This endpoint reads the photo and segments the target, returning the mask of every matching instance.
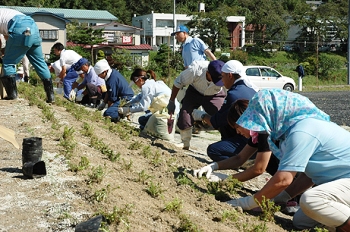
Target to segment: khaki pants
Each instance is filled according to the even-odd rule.
[[[343,223],[347,221],[350,216],[350,178],[345,178],[322,184],[306,191],[301,197],[300,201],[300,205],[301,209],[295,214],[293,218],[293,225],[299,229],[313,228],[318,225],[322,224],[328,227],[335,228],[342,225]]]

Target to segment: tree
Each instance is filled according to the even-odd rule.
[[[93,46],[99,44],[100,44],[106,40],[102,37],[103,35],[103,28],[101,29],[94,29],[86,25],[80,24],[76,22],[73,22],[67,26],[67,37],[68,41],[70,41],[74,43],[84,47],[87,45],[91,46],[90,47],[90,60],[93,61]]]
[[[195,29],[191,33],[192,36],[198,35],[200,39],[202,39],[209,47],[213,52],[218,48],[225,48],[230,46],[229,35],[226,19],[228,15],[227,15],[225,11],[218,10],[218,11],[205,12],[201,12],[193,16],[192,21],[188,22],[187,27]]]
[[[283,1],[268,0],[247,0],[238,2],[239,9],[238,11],[239,15],[246,15],[246,25],[251,25],[254,29],[254,41],[258,46],[262,46],[270,43],[271,42],[278,42],[286,38],[289,27],[286,21],[286,17],[288,16],[288,12],[284,9],[283,4],[282,6]]]

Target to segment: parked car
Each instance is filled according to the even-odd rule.
[[[270,67],[266,66],[244,66],[246,75],[250,80],[252,82],[256,85],[261,89],[268,88],[280,88],[291,92],[295,89],[296,85],[294,80],[290,77],[284,76],[274,69]]]

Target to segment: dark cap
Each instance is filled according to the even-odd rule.
[[[72,65],[72,66],[75,71],[80,71],[82,66],[87,63],[89,62],[86,58],[82,58],[78,60],[79,61]]]
[[[213,60],[215,61],[211,61],[208,66],[208,72],[210,73],[211,77],[212,80],[214,84],[218,86],[222,86],[224,85],[222,81],[222,79],[221,70],[225,63],[223,61],[219,60]]]

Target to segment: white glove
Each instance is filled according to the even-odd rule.
[[[206,173],[207,180],[208,179],[209,179],[212,172],[216,170],[218,170],[218,165],[215,161],[214,163],[212,163],[200,169],[195,170],[193,171],[193,175],[198,178],[201,178],[204,173]]]
[[[277,203],[284,203],[288,202],[291,198],[291,197],[285,190],[283,191],[271,200],[274,202]]]
[[[102,101],[98,106],[97,109],[101,111],[102,110],[105,108],[106,104],[106,103]]]
[[[203,111],[197,109],[194,109],[192,113],[192,117],[193,117],[195,121],[200,121],[202,120],[202,116],[206,114],[206,113],[207,112]]]
[[[77,95],[75,100],[78,102],[82,101],[82,100],[84,96],[84,94],[79,94],[78,97]]]
[[[71,90],[70,94],[69,95],[69,100],[74,101],[75,101],[76,97],[76,94],[78,90],[77,89],[76,87],[75,89]]]
[[[250,210],[259,206],[255,201],[254,198],[254,196],[249,196],[245,197],[236,199],[232,199],[232,200],[225,202],[235,207],[240,207],[244,210]]]
[[[122,115],[130,113],[130,107],[119,107],[118,109],[118,113],[120,114],[124,114]]]

